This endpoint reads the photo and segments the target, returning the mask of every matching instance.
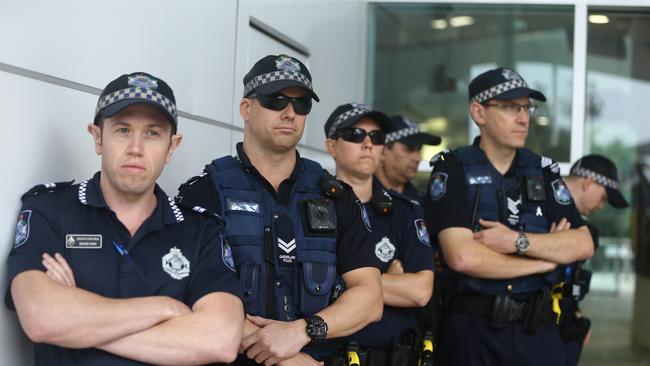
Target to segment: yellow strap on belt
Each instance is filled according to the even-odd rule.
[[[347,365],[350,366],[360,366],[360,360],[358,355],[357,352],[354,352],[352,351],[347,353],[348,358],[348,362]]]
[[[425,339],[423,342],[423,350],[421,351],[428,351],[433,352],[433,343],[431,340]]]
[[[556,324],[559,324],[561,316],[562,310],[561,312],[560,302],[563,298],[563,290],[564,282],[561,282],[555,285],[554,285],[551,291],[552,303],[552,308],[553,312],[557,314],[556,319]]]

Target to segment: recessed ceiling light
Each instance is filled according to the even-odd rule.
[[[605,24],[609,23],[609,19],[608,16],[600,14],[592,14],[588,16],[588,20],[590,23],[597,24]]]
[[[430,24],[432,28],[437,29],[443,29],[447,28],[448,24],[446,19],[433,19]]]
[[[469,16],[455,16],[457,17],[453,17],[449,20],[449,24],[453,27],[459,27],[468,26],[474,24],[475,21],[473,17]]]

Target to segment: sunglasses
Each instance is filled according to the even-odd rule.
[[[334,138],[341,137],[343,140],[354,143],[360,143],[364,140],[366,136],[369,136],[372,144],[375,145],[383,145],[385,142],[386,135],[383,131],[375,130],[368,132],[361,128],[345,128],[336,131],[331,137]]]
[[[308,96],[304,97],[290,97],[280,94],[267,95],[257,94],[253,94],[248,98],[257,99],[261,105],[265,108],[276,111],[282,111],[291,103],[296,114],[301,115],[306,115],[310,112],[312,105],[311,97]]]

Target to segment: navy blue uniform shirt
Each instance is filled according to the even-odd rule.
[[[445,186],[446,192],[436,200],[428,199],[425,208],[425,217],[435,242],[437,239],[437,234],[444,229],[452,227],[464,227],[472,230],[472,216],[467,201],[467,189],[464,182],[464,177],[461,166],[452,154],[445,154],[445,158],[436,161],[433,168],[432,176],[438,173],[447,173],[447,180]],[[551,182],[562,179],[558,171],[554,172],[549,171],[549,176],[545,180],[546,199],[548,206],[548,211],[544,214],[549,218],[549,222],[559,222],[562,218],[566,218],[574,229],[586,225],[573,203],[567,204],[561,204],[556,200]],[[506,194],[513,199],[518,199],[521,187],[512,187],[511,191]],[[516,163],[514,160],[510,168],[504,176],[515,176]]]
[[[439,174],[446,175],[446,182],[444,186],[444,192],[434,200],[428,197],[425,206],[425,217],[434,247],[439,246],[438,233],[446,228],[455,227],[466,228],[472,230],[472,214],[468,205],[468,194],[463,171],[460,162],[454,157],[453,153],[441,153],[444,158],[434,158],[434,164],[431,176],[433,177]],[[544,185],[546,200],[546,210],[545,214],[549,221],[549,225],[553,222],[557,223],[564,217],[571,223],[571,229],[578,228],[586,224],[572,201],[568,203],[561,203],[556,200],[552,183],[562,179],[559,173],[559,168],[545,167]],[[513,200],[517,200],[521,196],[523,187],[517,186],[506,186],[506,195]],[[517,153],[509,170],[505,173],[504,177],[516,177]],[[443,260],[438,270],[446,272],[451,270]],[[477,147],[480,141],[477,137],[473,145]],[[520,230],[505,222],[512,230]],[[437,279],[444,281],[444,274]]]
[[[100,172],[91,179],[80,184],[50,189],[44,187],[40,192],[31,191],[24,195],[15,242],[8,259],[8,284],[19,273],[30,270],[46,271],[41,263],[42,253],[62,253],[74,273],[77,287],[110,298],[127,298],[143,296],[168,296],[183,302],[190,307],[199,299],[212,292],[226,292],[239,296],[239,286],[233,272],[231,254],[223,248],[220,227],[214,219],[189,211],[181,211],[167,195],[156,184],[155,193],[158,203],[152,214],[132,236],[105,202],[99,184]],[[34,344],[35,365],[141,365],[142,363],[122,358],[97,349],[69,349],[47,344]],[[9,308],[14,308],[9,288],[4,301]]]
[[[387,215],[375,211],[370,203],[363,203],[370,218],[372,229],[373,254],[382,272],[386,272],[393,260],[398,259],[402,262],[404,273],[416,273],[423,270],[434,270],[433,254],[427,230],[421,215],[422,211],[411,203],[410,199],[394,191],[386,189],[374,178],[373,187],[373,195],[389,194],[392,201],[391,212]],[[416,327],[416,317],[415,308],[403,308],[384,305],[382,319],[378,322],[370,324],[349,338],[364,347],[379,348],[390,348],[394,339],[398,339],[403,330]]]

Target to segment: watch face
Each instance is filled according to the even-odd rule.
[[[527,252],[529,245],[529,241],[525,234],[520,234],[516,242],[517,246],[517,250],[519,254],[523,254]]]
[[[327,333],[328,328],[327,325],[323,319],[317,316],[313,316],[306,319],[307,323],[307,327],[306,331],[308,336],[314,341],[321,341],[325,340]]]

